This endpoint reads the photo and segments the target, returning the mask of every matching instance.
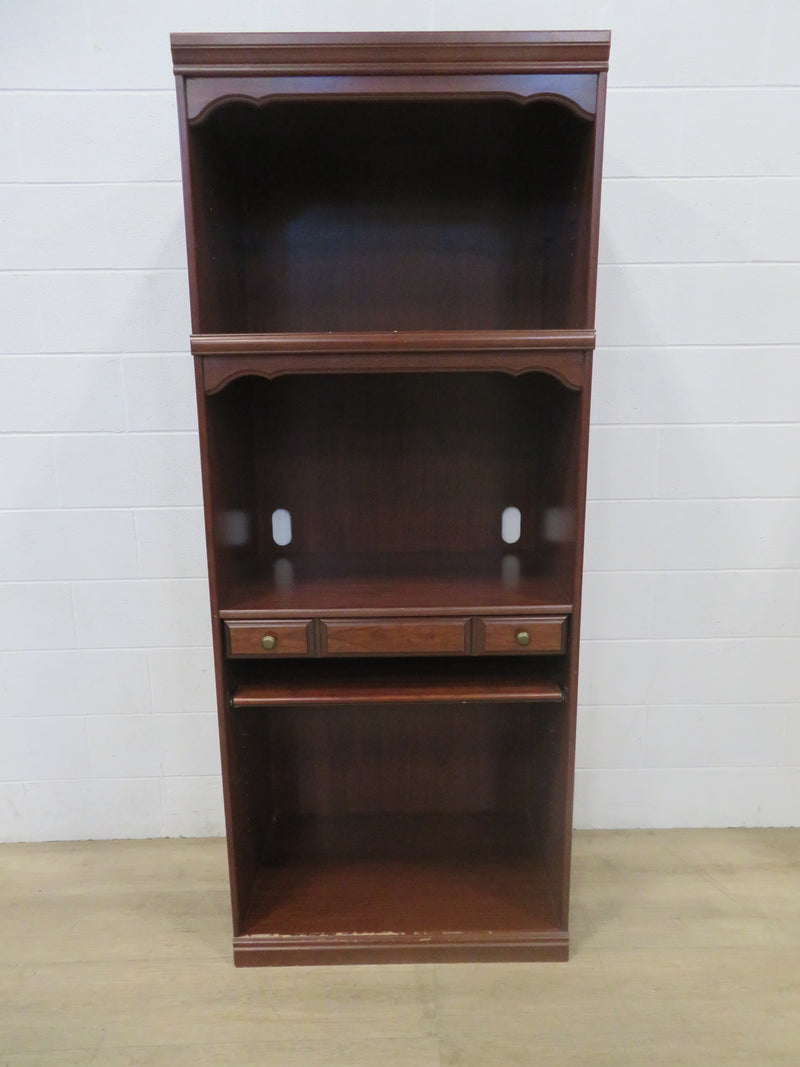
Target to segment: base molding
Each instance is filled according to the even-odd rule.
[[[294,936],[244,935],[233,938],[233,956],[236,967],[337,964],[499,962],[566,962],[569,957],[569,935],[567,931],[554,931],[514,937],[502,937],[473,935],[427,938],[404,935],[351,934],[337,936]]]

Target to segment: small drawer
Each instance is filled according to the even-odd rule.
[[[228,655],[232,657],[275,657],[308,655],[310,648],[311,620],[273,621],[258,621],[230,621],[225,623],[226,642]]]
[[[331,655],[415,655],[465,654],[468,649],[468,618],[401,619],[385,618],[350,620],[322,620],[322,652]]]
[[[565,616],[536,616],[532,617],[513,617],[481,618],[476,620],[476,651],[480,653],[493,654],[538,654],[561,653],[565,650],[567,620]]]

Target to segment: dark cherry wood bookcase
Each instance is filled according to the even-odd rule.
[[[566,959],[581,577],[603,121],[609,36],[605,33],[174,35],[196,373],[236,964],[432,960],[549,960]]]

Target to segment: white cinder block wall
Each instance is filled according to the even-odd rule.
[[[589,1],[322,0],[290,6],[273,0],[140,0],[135,5],[97,0],[3,0],[0,17],[0,838],[9,840],[220,833],[222,822],[188,317],[175,105],[168,42],[169,30],[326,30],[610,28],[613,34],[605,165],[576,800],[578,826],[797,824],[800,817],[800,276],[800,6],[793,0],[599,0]]]

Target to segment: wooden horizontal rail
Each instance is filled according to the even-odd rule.
[[[329,705],[361,703],[389,704],[406,703],[446,703],[479,701],[518,702],[563,702],[564,694],[560,685],[549,677],[517,674],[496,667],[493,671],[456,672],[442,668],[438,671],[420,671],[406,661],[403,668],[393,670],[384,666],[380,672],[368,670],[361,663],[358,672],[321,671],[310,674],[298,673],[293,676],[283,673],[238,683],[231,700],[233,708],[297,705]]]

